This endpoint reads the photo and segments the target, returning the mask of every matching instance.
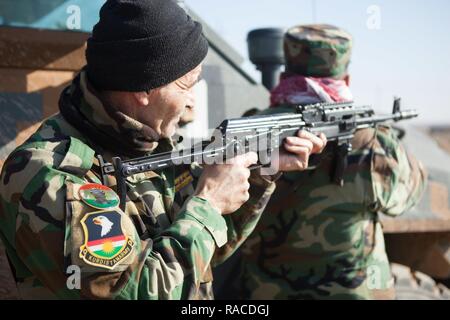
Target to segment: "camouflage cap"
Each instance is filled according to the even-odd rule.
[[[347,32],[332,25],[318,24],[306,25],[295,26],[287,30],[284,39],[284,51],[286,62],[286,71],[297,73],[305,76],[326,77],[331,77],[338,78],[345,75],[350,61],[352,45],[352,36]]]

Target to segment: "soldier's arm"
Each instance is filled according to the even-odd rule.
[[[21,296],[33,298],[39,297],[78,298],[80,293],[67,287],[64,264],[65,211],[64,207],[65,191],[64,186],[66,177],[59,170],[55,169],[55,163],[62,163],[63,158],[58,152],[50,153],[45,150],[35,149],[31,151],[24,149],[11,154],[3,167],[1,178],[1,208],[0,213],[1,231],[7,245],[7,253],[14,267],[15,275],[19,283]]]
[[[224,216],[227,225],[228,241],[224,246],[217,248],[212,263],[213,265],[217,265],[223,262],[235,252],[251,233],[254,229],[260,218],[271,196],[275,189],[275,182],[263,177],[254,170],[251,174],[249,181],[251,186],[249,191],[250,199],[237,211],[230,215]]]
[[[425,188],[426,180],[426,173],[421,163],[410,154],[408,154],[400,142],[395,132],[387,127],[379,126],[376,131],[376,138],[373,145],[373,156],[371,166],[372,181],[374,197],[376,202],[375,209],[388,215],[395,216],[399,215],[406,211],[418,203]]]
[[[197,197],[191,197],[185,204],[169,227],[152,239],[144,236],[139,237],[134,226],[126,232],[133,239],[134,247],[130,258],[120,262],[115,270],[106,270],[100,267],[94,267],[94,272],[90,272],[91,266],[85,265],[86,269],[82,282],[81,291],[83,296],[91,298],[138,299],[180,299],[195,298],[201,289],[201,285],[212,280],[209,267],[216,248],[223,246],[227,241],[226,224],[221,214],[206,201]],[[79,249],[78,245],[72,245],[72,257],[78,255]],[[131,219],[124,215],[123,219]],[[78,228],[74,225],[71,229]]]
[[[85,181],[46,164],[35,176],[23,191],[23,185],[9,185],[9,200],[17,202],[6,206],[7,212],[18,212],[16,230],[8,230],[14,234],[17,255],[28,271],[36,276],[36,285],[47,287],[61,298],[80,296],[85,298],[128,299],[179,299],[195,296],[201,284],[211,280],[208,267],[216,248],[221,246],[227,241],[226,224],[222,216],[204,200],[195,197],[186,202],[176,219],[170,227],[153,239],[139,237],[134,227],[125,230],[127,235],[134,243],[130,256],[120,262],[113,270],[87,264],[80,258],[80,248],[85,239],[76,235],[82,234],[82,226],[78,221],[87,214],[97,210],[87,206],[80,201],[76,191]],[[70,264],[81,268],[81,290],[69,290],[66,285],[67,276],[65,272]],[[134,226],[129,217],[122,215],[123,225]],[[31,167],[41,164],[30,162]],[[11,178],[17,178],[14,174]]]

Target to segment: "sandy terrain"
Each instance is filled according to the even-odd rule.
[[[440,128],[432,129],[431,132],[431,136],[438,142],[441,147],[450,153],[450,127],[446,128]]]

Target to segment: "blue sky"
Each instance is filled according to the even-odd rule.
[[[403,106],[417,108],[421,113],[418,122],[450,125],[450,1],[444,0],[377,0],[351,0],[316,0],[313,6],[314,0],[245,0],[241,1],[197,0],[184,1],[247,60],[246,34],[251,29],[265,27],[279,27],[286,28],[296,24],[317,22],[334,24],[343,28],[353,34],[355,43],[350,71],[352,76],[352,87],[356,102],[373,104],[379,111],[390,111],[393,97],[397,95],[403,97]],[[374,20],[374,11],[367,12],[374,4],[379,10],[379,20]],[[244,67],[254,75],[258,76],[250,62],[246,62]],[[379,29],[368,28],[367,22],[379,21]]]

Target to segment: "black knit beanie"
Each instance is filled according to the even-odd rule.
[[[202,32],[202,27],[198,22],[194,22],[174,0],[107,0],[100,10],[100,21],[95,25],[91,36],[88,40],[86,52],[88,79],[99,90],[129,91],[133,92],[145,91],[165,85],[179,78],[193,69],[200,64],[207,54],[208,44]]]

